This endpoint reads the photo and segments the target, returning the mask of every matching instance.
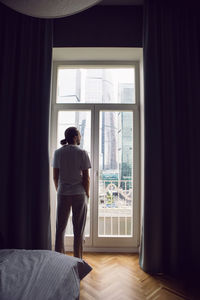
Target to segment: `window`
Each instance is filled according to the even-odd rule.
[[[102,247],[106,248],[119,247],[137,247],[139,238],[139,112],[139,66],[138,62],[101,62],[81,61],[54,62],[52,114],[51,121],[51,154],[60,146],[59,142],[64,136],[65,129],[70,126],[75,126],[80,130],[82,138],[80,147],[84,148],[88,153],[91,159],[92,167],[90,171],[91,183],[91,188],[87,221],[85,233],[86,239],[86,246],[95,248]],[[72,245],[73,228],[70,219],[66,231],[66,245]],[[54,225],[55,223],[55,191],[50,194],[54,201]]]
[[[120,67],[111,68],[104,66],[98,67],[98,68],[94,66],[89,68],[83,66],[80,68],[75,68],[64,66],[59,66],[57,72],[57,91],[56,102],[59,103],[128,103],[135,104],[135,71],[134,67]]]

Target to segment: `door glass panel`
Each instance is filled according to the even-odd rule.
[[[67,128],[73,126],[77,127],[80,132],[81,136],[81,140],[80,147],[88,152],[88,154],[91,160],[91,112],[89,111],[83,110],[81,111],[59,111],[58,115],[57,144],[57,148],[61,147],[60,143],[60,139],[61,141],[64,137],[64,133]],[[85,236],[89,236],[90,230],[90,201],[89,199],[87,218],[85,230]],[[71,213],[70,216],[66,230],[66,235],[69,236],[73,236],[72,215]]]
[[[135,103],[135,67],[119,67],[111,68],[105,67],[97,68],[93,67],[87,68],[74,68],[58,67],[57,86],[57,97],[56,102],[59,103],[131,103],[131,104]]]
[[[115,111],[100,111],[99,136],[99,186],[98,225],[98,236],[101,237],[105,236],[122,237],[131,237],[133,228],[133,218],[132,220],[133,210],[133,112]]]

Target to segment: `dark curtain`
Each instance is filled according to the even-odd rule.
[[[50,230],[49,175],[48,144],[49,106],[50,90],[52,43],[52,27],[51,20],[43,20],[25,16],[15,12],[0,3],[0,56],[1,60],[0,75],[0,137],[1,141],[0,152],[0,243],[0,248],[51,249]]]
[[[152,273],[162,273],[176,275],[190,274],[190,272],[199,270],[200,264],[200,246],[199,242],[200,214],[200,80],[200,16],[195,1],[188,1],[186,5],[184,1],[173,1],[146,0],[144,6],[144,78],[145,100],[145,195],[140,257],[140,264],[143,270]]]

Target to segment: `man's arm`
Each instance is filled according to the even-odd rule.
[[[89,197],[90,180],[89,174],[89,170],[83,170],[82,172],[83,176],[83,180],[82,183],[86,193],[87,197]]]
[[[53,168],[53,178],[56,190],[57,191],[58,186],[59,172],[59,168]]]

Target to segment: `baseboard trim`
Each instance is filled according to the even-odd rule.
[[[128,247],[124,248],[114,247],[94,247],[84,246],[83,248],[83,252],[91,252],[108,253],[139,253],[139,247]],[[67,252],[73,252],[73,246],[69,246],[65,247],[66,251]],[[55,249],[55,247],[56,246],[52,245],[52,249]]]

